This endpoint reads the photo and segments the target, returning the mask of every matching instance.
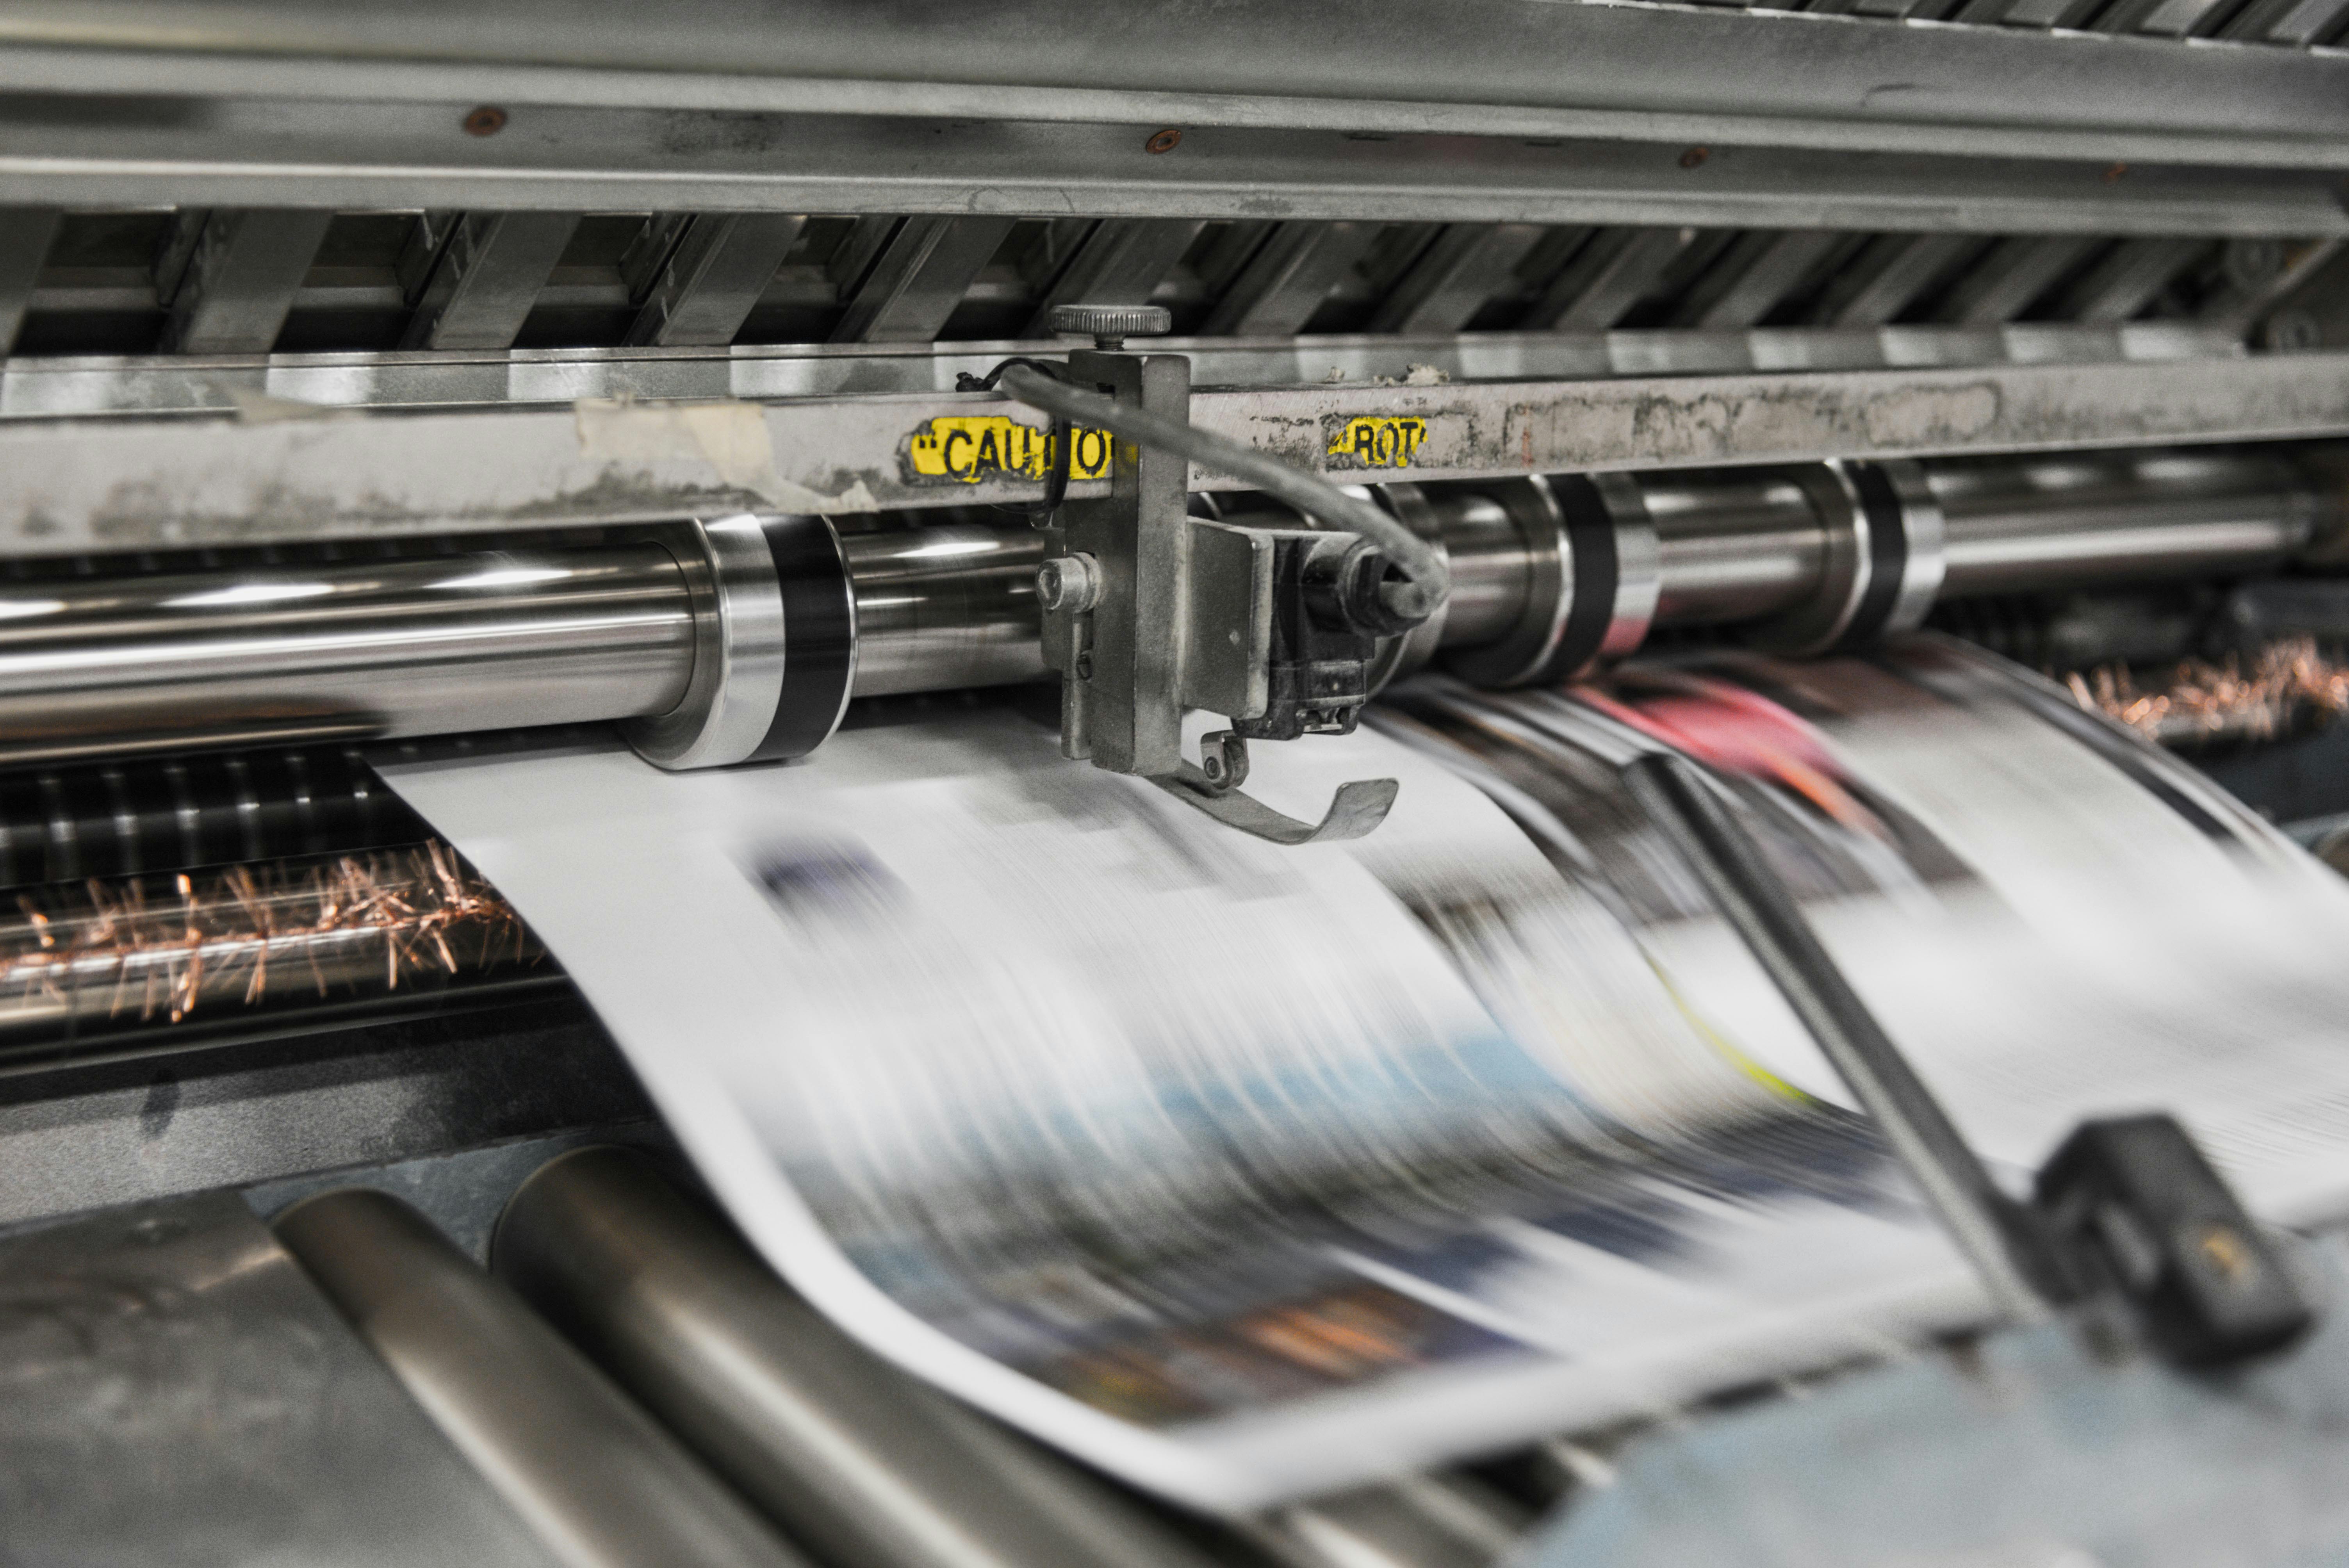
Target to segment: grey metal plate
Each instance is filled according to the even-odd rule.
[[[548,1568],[554,1561],[451,1448],[233,1193],[142,1205],[0,1242],[0,1561],[14,1563],[199,1568],[236,1563],[357,1568],[449,1564],[455,1568]]]
[[[1229,127],[1919,149],[1934,152],[2339,166],[2349,151],[2349,58],[1992,27],[1900,27],[1865,18],[1519,0],[1300,0],[1277,6],[1216,8],[1212,26],[1185,0],[1147,0],[1107,8],[1083,0],[1010,0],[983,7],[856,0],[698,0],[652,7],[625,0],[428,0],[392,8],[304,0],[5,0],[0,23],[15,90],[206,98],[450,105],[443,164],[461,160],[460,119],[473,104],[625,106],[647,108]],[[206,140],[211,119],[170,121],[176,141]],[[694,150],[682,122],[659,142],[666,156]]]

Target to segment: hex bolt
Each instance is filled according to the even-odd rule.
[[[1081,614],[1093,609],[1101,599],[1102,575],[1097,560],[1089,553],[1078,552],[1047,560],[1037,569],[1036,584],[1040,602],[1044,611]]]

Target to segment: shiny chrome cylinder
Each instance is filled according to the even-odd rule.
[[[862,696],[1019,683],[1043,676],[1035,577],[1045,555],[1043,536],[1031,528],[1009,528],[972,518],[942,522],[926,511],[905,519],[885,518],[862,531],[842,527],[841,543],[854,585],[858,647],[852,695]]]
[[[1507,635],[1523,616],[1532,587],[1526,567],[1527,548],[1511,511],[1486,493],[1465,490],[1430,496],[1453,574],[1452,594],[1445,612],[1445,644],[1471,647],[1494,643]]]
[[[781,663],[812,672],[821,654],[835,670],[806,745],[818,742],[847,697],[1009,684],[1043,676],[1034,573],[1044,552],[1038,533],[972,511],[842,521],[741,518],[626,544],[182,576],[69,579],[0,589],[0,765],[220,745],[405,736],[616,719],[665,766],[740,760],[740,736],[697,742],[736,693],[750,742],[776,701],[751,691],[750,673],[792,686],[766,643],[805,634],[823,642]],[[1769,645],[1814,650],[1914,623],[1932,597],[2260,569],[2287,559],[2312,538],[2320,506],[2309,479],[2276,452],[2151,452],[1586,476],[1388,488],[1449,558],[1454,587],[1442,621],[1424,636],[1466,678],[1493,685],[1557,679],[1629,652],[1653,624],[1748,624]],[[760,584],[774,636],[725,612],[728,576],[710,552],[714,536],[740,524],[753,563],[767,566],[778,529],[799,529],[823,548],[833,599],[826,614],[782,614],[771,601],[814,592],[808,572],[772,565]],[[1227,516],[1258,515],[1278,503],[1243,495],[1216,499]]]
[[[170,575],[70,579],[0,587],[0,765],[335,738],[384,738],[605,720],[638,720],[645,728],[719,694],[698,690],[697,660],[723,664],[710,636],[719,609],[692,540],[673,541]],[[1036,533],[915,514],[840,535],[855,601],[854,696],[1015,683],[1042,675],[1033,577],[1043,549]]]
[[[1641,493],[1657,532],[1661,560],[1657,619],[1677,624],[1723,624],[1756,618],[1780,611],[1806,594],[1826,569],[1827,529],[1805,489],[1781,471],[1724,470],[1709,472],[1629,475]]]
[[[877,1359],[796,1295],[706,1212],[688,1203],[633,1153],[600,1147],[567,1152],[533,1173],[510,1200],[492,1244],[494,1271],[754,1501],[837,1568],[1206,1568],[1206,1559],[1104,1487]]]
[[[460,1253],[414,1210],[378,1191],[351,1187],[305,1200],[275,1220],[278,1238],[462,1453],[570,1568],[808,1568],[749,1508],[497,1281]]]
[[[31,762],[103,750],[113,754],[333,737],[395,737],[612,718],[668,710],[683,696],[693,664],[693,617],[675,559],[657,544],[464,555],[222,573],[72,579],[0,590],[0,762]]]
[[[1952,460],[1925,465],[1928,482],[1945,517],[1946,595],[2058,590],[2089,584],[2257,570],[2279,564],[2311,541],[2320,506],[2307,480],[2282,457],[2260,452],[2158,452],[2078,455],[2000,461]]]

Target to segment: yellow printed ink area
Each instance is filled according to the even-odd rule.
[[[1052,445],[1048,429],[1029,426],[1004,416],[936,417],[916,429],[909,439],[908,460],[914,476],[971,484],[998,476],[1042,480],[1051,473]],[[1108,478],[1113,451],[1112,438],[1105,430],[1081,428],[1072,429],[1070,474],[1072,480]]]
[[[1350,419],[1329,443],[1326,457],[1351,460],[1343,466],[1369,468],[1402,468],[1410,465],[1428,431],[1425,420],[1408,417],[1361,417]]]

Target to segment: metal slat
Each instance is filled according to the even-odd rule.
[[[1600,232],[1592,238],[1552,281],[1523,323],[1526,326],[1568,331],[1603,331],[1612,326],[1655,285],[1660,273],[1695,242],[1699,232],[1690,229],[1636,229]]]
[[[2236,18],[2219,30],[2221,38],[2304,47],[2320,41],[2333,29],[2349,9],[2349,0],[2254,0]]]
[[[215,211],[209,215],[170,308],[159,346],[164,354],[267,353],[275,343],[334,216],[326,211],[261,209]]]
[[[453,225],[402,339],[402,347],[412,349],[507,348],[512,344],[575,230],[580,217],[576,212],[468,213]]]
[[[2094,248],[2094,240],[2066,236],[2013,238],[1997,243],[1958,281],[1935,314],[1936,320],[1964,325],[1995,325],[2015,319]]]
[[[1980,241],[1969,234],[1883,235],[1873,241],[1833,281],[1812,314],[1816,324],[1837,327],[1880,326],[1894,320]]]
[[[2137,315],[2189,265],[2209,248],[2209,241],[2193,238],[2129,240],[2122,242],[2069,287],[2055,304],[2056,318],[2086,324],[2121,323]]]
[[[2128,34],[2178,38],[2191,36],[2231,0],[2118,0],[2095,17],[2091,30],[2109,34]]]
[[[1754,325],[1764,318],[1817,266],[1843,236],[1833,232],[1795,231],[1775,234],[1764,232],[1742,236],[1708,272],[1676,312],[1671,324],[1705,330],[1734,330]]]
[[[899,224],[849,300],[831,339],[834,342],[925,342],[937,339],[954,310],[1010,232],[1015,220],[1006,217],[956,217],[924,215],[908,218]]]
[[[2022,28],[2076,28],[2082,26],[2104,0],[1969,0],[1950,18],[1955,22]]]
[[[1371,332],[1445,333],[1461,331],[1488,301],[1511,283],[1514,271],[1548,231],[1539,224],[1450,224],[1427,248],[1382,300],[1368,325]]]
[[[1381,225],[1363,222],[1289,222],[1278,223],[1218,300],[1199,330],[1205,335],[1291,335],[1300,331],[1344,274],[1367,254]]]
[[[1031,339],[1049,335],[1048,316],[1053,306],[1065,304],[1140,304],[1148,303],[1161,282],[1173,271],[1205,227],[1205,220],[1166,219],[1105,219],[1092,230],[1040,298],[1021,335]]]
[[[668,346],[730,345],[804,226],[804,215],[755,213],[751,214],[702,214],[693,217],[654,279],[624,340],[626,345]]]
[[[56,209],[34,208],[0,211],[0,357],[13,352],[47,255],[57,233],[61,215]]]

